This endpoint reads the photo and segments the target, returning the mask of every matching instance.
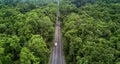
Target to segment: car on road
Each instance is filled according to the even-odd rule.
[[[56,43],[55,41],[54,46],[57,46],[57,42]]]

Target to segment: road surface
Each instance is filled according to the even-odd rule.
[[[60,22],[58,16],[59,16],[59,12],[57,13],[56,26],[55,33],[53,45],[51,53],[50,58],[49,64],[64,64],[64,58],[62,48],[61,37],[61,33]],[[55,46],[55,43],[57,43],[57,46]]]

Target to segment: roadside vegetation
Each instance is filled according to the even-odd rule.
[[[120,0],[69,0],[61,0],[60,5],[60,17],[62,32],[62,41],[66,64],[120,64]],[[58,5],[56,0],[4,0],[0,0],[0,64],[48,64],[50,52],[50,47],[54,36],[55,26],[56,14],[58,10]]]
[[[5,0],[1,3],[0,8],[0,64],[35,64],[48,64],[49,57],[50,51],[50,43],[52,42],[54,34],[54,28],[55,30],[54,24],[56,19],[56,15],[57,9],[56,4],[51,3],[49,4],[35,5],[35,4],[28,1],[24,2],[13,2],[13,0]]]
[[[88,0],[74,0],[70,2],[67,1],[65,2],[69,4],[65,4],[65,6],[61,4],[61,8],[63,8],[59,10],[61,10],[62,28],[63,40],[64,47],[64,51],[66,58],[66,64],[120,64],[120,26],[120,5],[119,0],[110,0],[112,1],[105,0],[100,2],[99,0],[98,1]]]

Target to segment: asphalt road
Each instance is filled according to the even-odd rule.
[[[64,64],[64,58],[62,48],[61,35],[60,20],[59,22],[58,18],[57,16],[56,22],[56,26],[54,40],[52,50],[50,57],[50,59],[49,64]],[[55,41],[57,44],[57,46],[54,45]]]

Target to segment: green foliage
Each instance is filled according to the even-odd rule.
[[[32,51],[34,55],[40,58],[40,63],[43,64],[47,64],[48,61],[47,56],[48,58],[49,51],[42,37],[38,35],[33,35],[31,39],[29,40],[28,45],[27,47]]]
[[[120,54],[119,45],[119,30],[120,30],[119,26],[120,24],[118,20],[120,20],[119,17],[118,19],[120,13],[116,10],[119,10],[119,3],[113,4],[114,3],[109,4],[103,3],[105,4],[99,4],[101,5],[95,4],[87,4],[76,9],[78,11],[74,11],[68,10],[67,14],[62,17],[66,17],[61,19],[63,19],[63,28],[62,33],[63,31],[63,36],[64,42],[63,40],[64,45],[64,49],[66,57],[66,60],[67,64],[115,64],[119,63],[120,60],[119,59]],[[62,13],[64,13],[63,11]]]
[[[62,0],[60,4],[60,18],[62,27],[64,51],[67,64],[120,64],[120,26],[120,0]],[[54,34],[54,27],[56,19],[56,14],[58,11],[58,7],[57,0],[0,0],[0,64],[47,64],[48,62],[48,58],[50,51],[49,52],[50,47],[48,42],[52,42]]]
[[[43,39],[40,35],[33,35],[32,37],[25,46],[27,47],[23,47],[20,54],[20,60],[22,64],[32,64],[30,63],[36,64],[40,64],[38,63],[43,64],[47,64],[48,60],[48,57],[47,59],[49,52],[49,51]]]
[[[54,30],[54,21],[51,20],[55,20],[55,15],[57,8],[54,6],[57,4],[53,4],[47,5],[45,6],[49,8],[45,8],[44,6],[37,7],[33,4],[27,3],[16,3],[15,6],[8,6],[7,4],[2,6],[0,10],[0,64],[17,64],[21,63],[22,64],[46,64],[48,63],[49,49],[50,49],[47,42],[52,42]],[[52,8],[53,5],[54,7],[54,9],[50,9]],[[54,18],[50,17],[53,16],[54,16]]]
[[[16,55],[20,52],[21,48],[19,41],[20,41],[18,37],[16,36],[8,36],[4,34],[0,34],[0,52],[1,50],[0,54],[1,58],[0,57],[1,62],[7,64],[7,63],[11,63],[14,61],[12,59],[18,60],[17,57],[18,59],[18,55]]]
[[[64,0],[66,1],[73,4],[77,6],[77,7],[84,6],[84,5],[89,3],[92,4],[99,3],[97,4],[106,3],[108,4],[113,3],[120,3],[120,0]]]
[[[56,15],[58,8],[57,4],[51,3],[49,4],[45,7],[44,6],[44,10],[43,8],[45,14],[50,17],[51,21],[54,21],[55,24],[56,16]]]
[[[35,64],[39,64],[40,59],[38,57],[34,56],[32,52],[30,52],[30,50],[25,47],[23,47],[20,54],[20,63],[23,64],[31,64],[31,63]]]
[[[16,5],[18,3],[25,3],[37,5],[45,5],[46,4],[55,2],[56,4],[57,0],[0,0],[0,4],[9,5]]]

